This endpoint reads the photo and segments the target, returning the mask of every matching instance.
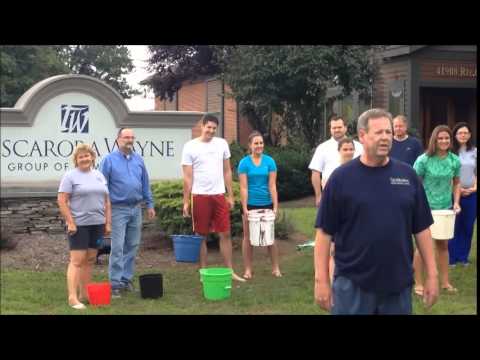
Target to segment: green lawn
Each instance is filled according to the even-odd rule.
[[[111,306],[99,308],[88,307],[86,311],[73,311],[66,304],[66,284],[64,271],[37,272],[3,269],[1,275],[1,314],[8,314],[316,314],[321,315],[326,313],[313,303],[313,253],[310,249],[299,252],[295,251],[282,255],[281,262],[284,277],[276,279],[271,276],[269,262],[265,257],[255,256],[255,279],[247,283],[233,283],[232,296],[228,300],[212,302],[204,299],[198,272],[195,265],[183,264],[159,270],[164,275],[164,296],[157,300],[145,300],[140,298],[139,294],[128,294],[120,299],[113,299]],[[476,314],[476,231],[472,254],[472,265],[468,268],[456,268],[451,271],[452,282],[460,289],[457,295],[442,295],[436,305],[427,313],[418,299],[414,299],[414,314]],[[315,212],[313,208],[291,208],[286,210],[289,217],[295,224],[298,231],[313,239],[313,227]],[[97,271],[93,278],[98,281],[106,280],[105,275]]]

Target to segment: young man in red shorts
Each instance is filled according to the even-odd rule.
[[[234,206],[234,198],[232,184],[232,173],[229,159],[231,155],[228,144],[224,139],[215,136],[218,125],[218,119],[214,116],[208,114],[202,117],[201,136],[191,140],[184,145],[182,156],[182,161],[184,184],[184,196],[183,217],[193,216],[193,224],[195,233],[206,237],[209,233],[214,232],[218,233],[220,238],[220,249],[226,266],[233,269],[232,260],[232,247],[230,235],[230,211]],[[207,249],[205,238],[201,243],[200,260],[200,267],[205,268],[207,264]],[[246,280],[233,273],[233,279],[240,281]],[[228,193],[225,197],[225,187]],[[190,200],[192,203],[190,208]]]

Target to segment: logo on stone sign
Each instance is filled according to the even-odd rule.
[[[89,105],[61,105],[61,133],[81,133],[88,134],[89,130]]]

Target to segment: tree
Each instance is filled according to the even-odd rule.
[[[12,107],[21,95],[37,82],[54,75],[67,74],[82,74],[92,76],[104,81],[113,87],[126,99],[141,92],[134,89],[126,82],[124,76],[133,70],[133,64],[127,46],[74,45],[60,46],[0,46],[0,98],[2,107]]]
[[[70,45],[66,46],[56,46],[60,57],[70,69],[70,73],[86,75],[97,78],[107,83],[115,89],[125,98],[129,98],[135,95],[142,94],[139,90],[132,88],[127,82],[124,76],[131,72],[134,67],[128,48],[123,45]]]
[[[247,116],[253,127],[265,134],[265,141],[270,144],[274,141],[271,136],[273,131],[272,114],[276,113],[282,117],[289,136],[305,140],[313,148],[320,138],[324,124],[323,111],[326,100],[326,92],[328,88],[338,86],[342,87],[342,96],[348,95],[354,90],[358,91],[362,97],[367,97],[375,74],[374,52],[381,46],[344,45],[316,46],[211,46],[168,46],[156,45],[148,47],[151,53],[149,61],[149,70],[158,72],[144,83],[152,86],[156,95],[163,100],[167,97],[171,100],[183,81],[193,79],[201,75],[215,75],[224,80],[232,90],[230,95],[238,101],[242,113]]]
[[[184,80],[192,80],[200,76],[218,74],[220,70],[217,63],[215,52],[222,48],[205,45],[189,46],[179,45],[149,45],[150,58],[148,64],[148,71],[155,71],[155,75],[146,81],[142,82],[151,86],[156,96],[163,100],[167,98],[171,101],[175,93],[180,87]]]
[[[354,89],[364,96],[369,92],[375,71],[375,66],[372,55],[376,47],[368,46],[333,46],[237,46],[224,53],[219,59],[222,77],[232,90],[232,95],[246,111],[255,114],[252,119],[257,119],[256,127],[267,132],[271,130],[271,112],[281,115],[288,130],[290,136],[303,138],[313,148],[318,142],[323,126],[323,110],[326,92],[329,87],[341,86],[343,95],[349,95]]]
[[[37,82],[51,76],[69,72],[68,67],[62,61],[53,47],[45,46],[0,46],[0,107],[13,107],[16,102],[25,91]]]

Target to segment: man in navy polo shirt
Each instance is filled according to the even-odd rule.
[[[412,310],[413,258],[413,243],[411,237],[414,233],[417,246],[428,270],[423,299],[426,306],[431,307],[438,299],[438,277],[430,229],[433,220],[423,187],[412,167],[404,163],[388,157],[392,142],[392,115],[381,109],[372,109],[363,113],[358,119],[357,130],[365,151],[361,156],[337,168],[331,175],[323,193],[316,220],[315,265],[315,300],[324,309],[334,314],[411,314]],[[333,285],[329,282],[328,251],[333,236],[335,243],[335,273]]]
[[[418,139],[412,136],[409,136],[407,132],[408,126],[408,122],[406,117],[402,115],[397,115],[393,120],[393,124],[394,134],[391,151],[389,155],[390,157],[404,162],[409,164],[412,168],[415,161],[424,151],[423,147]]]

